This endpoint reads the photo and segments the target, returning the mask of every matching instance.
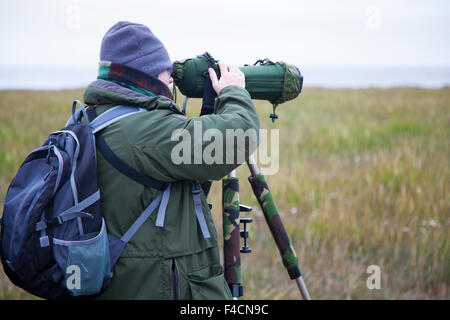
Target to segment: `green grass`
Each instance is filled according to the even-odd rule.
[[[273,125],[268,116],[272,107],[268,102],[254,101],[260,116],[262,128],[279,128],[280,167],[277,174],[266,177],[291,240],[298,255],[305,281],[313,299],[450,299],[450,244],[449,240],[450,208],[450,88],[431,90],[411,88],[346,90],[306,88],[299,98],[279,106],[278,111],[280,118]],[[25,156],[44,141],[49,132],[61,128],[70,114],[71,101],[82,97],[82,90],[52,92],[14,91],[0,91],[0,203],[2,207],[8,186]],[[248,169],[243,166],[236,171],[241,180],[241,202],[252,206],[254,221],[250,226],[249,245],[254,252],[242,256],[245,299],[297,299],[299,294],[294,282],[289,280],[264,219],[247,181]],[[4,274],[0,271],[0,299],[23,299],[32,297],[11,284]],[[221,239],[221,183],[214,182],[209,199],[213,204],[213,215]],[[366,268],[373,263],[381,267],[381,290],[368,290]],[[198,115],[200,102],[197,98],[188,103],[189,116]]]

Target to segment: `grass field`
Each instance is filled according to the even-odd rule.
[[[300,266],[313,299],[450,299],[450,88],[431,90],[412,88],[341,90],[306,88],[300,97],[278,107],[280,118],[274,125],[270,120],[271,105],[266,102],[255,102],[260,116],[262,128],[279,128],[280,169],[277,174],[267,178],[286,228],[300,260]],[[49,132],[62,128],[70,113],[71,101],[82,97],[82,90],[52,92],[40,91],[0,91],[0,204],[2,208],[7,188],[19,166],[28,152],[41,144]],[[241,179],[241,202],[254,207],[249,245],[254,252],[242,256],[245,299],[298,299],[299,295],[296,285],[287,276],[275,245],[247,181],[248,169],[243,166],[236,171]],[[0,274],[0,299],[27,299],[34,298],[11,284],[1,269]],[[221,238],[221,183],[215,182],[209,198],[213,205],[213,212],[218,232]],[[368,265],[378,265],[381,270],[381,289],[369,290],[366,286]],[[200,101],[194,100],[188,104],[189,116],[198,115]]]

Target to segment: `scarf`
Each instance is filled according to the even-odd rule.
[[[140,71],[121,64],[107,61],[101,61],[99,64],[99,71],[97,79],[101,79],[113,82],[130,89],[149,96],[164,96],[172,100],[173,100],[173,96],[169,88],[165,84],[155,77],[150,76]]]

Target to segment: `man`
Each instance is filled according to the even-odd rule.
[[[101,299],[230,299],[231,295],[223,275],[218,247],[217,234],[204,193],[201,191],[201,206],[209,236],[205,236],[195,210],[190,181],[197,180],[220,179],[240,164],[234,163],[193,164],[189,163],[173,164],[172,151],[179,141],[171,139],[173,133],[182,128],[195,139],[194,126],[201,124],[202,133],[215,127],[225,138],[226,129],[259,130],[259,119],[245,86],[245,77],[238,68],[220,64],[221,78],[217,79],[214,70],[209,70],[213,86],[218,95],[215,106],[215,114],[190,119],[186,117],[173,102],[171,93],[168,87],[173,81],[171,77],[172,64],[165,48],[146,26],[128,22],[119,22],[108,30],[102,41],[100,55],[100,65],[98,79],[90,84],[84,93],[84,101],[99,114],[112,107],[119,105],[137,106],[151,110],[126,117],[103,130],[102,135],[109,146],[118,157],[139,172],[157,180],[171,183],[171,190],[163,226],[154,225],[157,217],[154,212],[128,243],[115,266],[113,278],[108,288],[97,297]],[[139,184],[116,169],[97,151],[98,171],[103,213],[109,233],[120,237],[161,191]],[[252,153],[258,144],[245,145],[247,154]],[[211,142],[201,140],[202,148]],[[191,156],[196,152],[192,145]]]

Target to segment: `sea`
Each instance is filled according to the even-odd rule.
[[[435,66],[411,67],[352,67],[298,66],[304,78],[304,87],[345,88],[372,88],[408,87],[439,88],[450,86],[450,66],[439,67]],[[24,67],[0,66],[0,90],[54,90],[84,88],[97,77],[97,67],[90,68],[82,67]]]

